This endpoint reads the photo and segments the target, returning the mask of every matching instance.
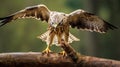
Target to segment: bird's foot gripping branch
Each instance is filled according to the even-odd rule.
[[[78,61],[80,54],[75,51],[70,45],[71,44],[66,43],[63,41],[62,40],[61,46],[65,52],[68,57],[71,58],[72,61],[76,63]]]

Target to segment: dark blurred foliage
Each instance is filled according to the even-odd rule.
[[[9,15],[26,7],[36,5],[41,3],[47,5],[47,6],[50,10],[54,10],[62,12],[69,13],[77,9],[83,9],[90,12],[95,14],[99,16],[112,24],[117,26],[120,27],[120,18],[119,20],[120,14],[120,0],[0,0],[0,17],[3,17]],[[47,23],[43,23],[40,21],[33,19],[22,19],[14,21],[0,28],[0,52],[22,52],[37,51],[41,51],[46,48],[46,43],[41,41],[42,40],[35,38],[39,35],[43,33],[47,30]],[[80,38],[80,42],[74,42],[71,44],[76,50],[77,51],[83,54],[88,55],[100,57],[115,59],[120,60],[120,29],[111,31],[106,32],[108,33],[102,34],[97,33],[93,32],[81,31],[75,29],[71,29],[70,32],[79,38]],[[52,50],[57,52],[61,51],[61,49],[60,47],[52,46],[51,48]]]

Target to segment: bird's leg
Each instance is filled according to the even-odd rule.
[[[66,56],[67,55],[65,51],[64,50],[59,53],[60,54],[64,56]],[[60,43],[61,41],[60,45],[62,42],[63,41],[64,41],[66,42],[64,43],[69,42],[64,40],[68,40],[69,39],[62,40],[64,39],[61,39]]]
[[[63,33],[58,33],[57,35],[58,41],[58,45],[61,44],[62,34]]]
[[[65,34],[65,43],[68,43],[69,33],[70,32],[66,33]]]
[[[65,39],[64,40],[62,39],[61,41],[65,41],[63,42],[68,43],[69,34],[69,30],[67,30],[67,32],[66,30],[64,34],[65,38],[64,36]],[[66,56],[67,55],[65,51],[64,50],[61,52],[59,53],[62,54],[64,56]]]
[[[65,51],[64,50],[58,54],[63,54],[61,55],[66,56],[67,55]],[[65,40],[62,39],[61,41],[65,41],[65,43],[68,43],[68,35],[67,37],[66,35]]]
[[[54,32],[50,32],[50,33],[47,39],[47,47],[43,52],[43,53],[47,53],[47,54],[53,51],[50,50],[50,47],[52,43],[53,39],[55,35],[55,33]]]

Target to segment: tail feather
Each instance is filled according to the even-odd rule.
[[[79,39],[70,33],[69,34],[69,43],[72,43],[74,41],[80,41],[80,39]]]
[[[40,39],[43,41],[47,41],[47,37],[49,33],[49,31],[48,31],[44,33],[39,36],[36,37]]]
[[[46,42],[46,43],[50,41],[47,41],[47,37],[49,36],[49,31],[46,32],[36,38],[42,39],[41,40]],[[69,34],[68,43],[72,43],[74,41],[80,41],[80,39],[79,39],[70,33]],[[54,39],[52,43],[52,44],[56,44],[57,45],[58,44],[58,40],[56,34],[54,38]],[[64,37],[65,36],[61,37],[64,38]]]

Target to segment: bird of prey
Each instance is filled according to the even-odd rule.
[[[28,18],[34,18],[38,20],[45,21],[48,23],[48,28],[47,32],[46,32],[38,37],[47,43],[47,47],[44,51],[48,53],[50,52],[50,49],[49,49],[52,44],[59,46],[60,46],[61,40],[63,40],[67,43],[72,43],[74,41],[79,41],[79,39],[72,35],[69,31],[70,28],[76,28],[80,30],[93,31],[101,33],[104,33],[108,31],[106,30],[112,29],[110,30],[117,29],[117,27],[105,21],[99,17],[93,14],[88,12],[81,9],[76,10],[68,14],[62,12],[52,11],[47,8],[44,4],[41,4],[39,5],[28,7],[15,13],[10,15],[6,17],[0,18],[0,26],[2,26],[8,23],[17,19]]]

